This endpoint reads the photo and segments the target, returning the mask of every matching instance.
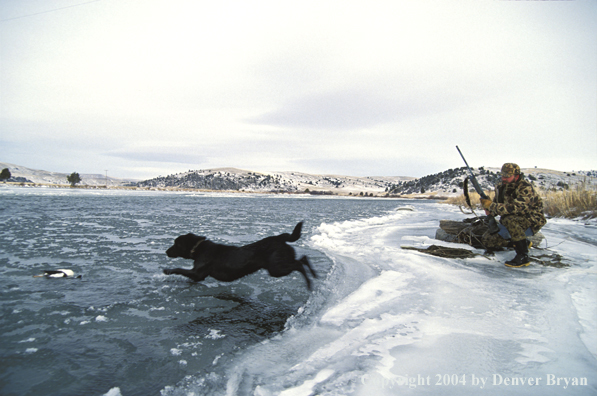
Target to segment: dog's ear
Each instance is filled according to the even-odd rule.
[[[180,242],[189,250],[199,242],[206,240],[206,237],[200,236],[190,233],[187,234],[180,237]]]
[[[207,238],[203,236],[199,236],[195,234],[191,233],[187,233],[189,234],[184,235],[185,241],[188,241],[192,243],[197,243],[197,242],[206,240]]]
[[[202,241],[207,239],[206,237],[197,235],[192,233],[189,233],[184,236],[186,241],[189,241],[195,243],[199,241]]]
[[[194,238],[193,239],[194,235],[190,233],[188,234],[179,236],[175,241],[175,244],[182,247],[182,246],[186,246],[191,245]]]
[[[195,249],[200,243],[205,241],[207,238],[203,236],[195,236],[194,240],[193,249]]]

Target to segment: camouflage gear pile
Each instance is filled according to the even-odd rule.
[[[530,228],[534,235],[547,223],[543,211],[543,203],[539,195],[535,192],[531,183],[524,179],[524,175],[520,174],[519,180],[512,183],[501,183],[496,186],[496,193],[493,201],[488,210],[492,216],[500,216],[500,223],[506,227],[511,236],[511,241],[515,242],[527,239],[524,231]],[[504,239],[497,234],[491,234],[487,232],[483,236],[483,244],[488,248],[499,248],[507,246],[509,241]],[[506,172],[515,171],[515,168],[507,168]],[[515,165],[513,164],[503,164],[502,173],[507,165]]]
[[[489,230],[487,218],[485,215],[480,218],[476,219],[468,219],[472,220],[471,225],[467,227],[460,231],[456,237],[457,243],[462,243],[470,245],[476,248],[481,248],[485,247],[484,240],[484,236]],[[465,222],[469,222],[466,219]]]

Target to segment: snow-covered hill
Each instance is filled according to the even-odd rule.
[[[465,179],[469,174],[466,167],[451,169],[446,171],[416,179],[399,183],[390,187],[390,194],[434,194],[443,196],[458,195],[462,193],[463,184]],[[520,171],[538,188],[544,190],[562,190],[572,188],[585,182],[597,187],[597,171],[565,172],[535,168],[524,168]],[[486,168],[482,167],[472,169],[480,185],[485,191],[492,191],[496,183],[500,182],[500,168]],[[473,191],[473,185],[469,182],[469,189]]]
[[[190,188],[214,190],[235,190],[249,192],[309,192],[315,194],[353,195],[383,195],[387,193],[390,185],[415,179],[411,177],[364,177],[329,175],[316,175],[290,171],[286,172],[263,173],[231,168],[221,168],[206,170],[190,171],[183,173],[156,178],[137,183],[141,187],[170,188]]]
[[[69,174],[33,169],[18,165],[0,162],[0,170],[7,168],[11,174],[11,179],[7,180],[10,182],[61,185],[69,185],[67,178]],[[79,174],[82,180],[79,186],[121,186],[136,182],[138,180],[130,179],[119,179],[100,174]]]
[[[308,192],[312,194],[387,196],[412,196],[447,197],[461,194],[464,180],[469,175],[465,166],[418,178],[401,176],[393,177],[362,177],[331,175],[316,175],[294,172],[261,173],[231,168],[226,168],[192,171],[152,179],[137,183],[140,187],[163,188],[184,188],[214,190],[235,190],[249,192]],[[585,182],[596,184],[597,172],[564,172],[531,168],[521,170],[538,188],[563,190]],[[500,178],[498,168],[484,168],[473,169],[483,190],[492,190]],[[471,183],[468,188],[473,188]]]
[[[461,167],[418,178],[404,176],[366,177],[309,174],[289,171],[283,172],[259,172],[230,168],[223,168],[203,170],[191,170],[182,173],[140,181],[110,178],[100,174],[81,174],[81,186],[132,186],[143,188],[176,189],[191,189],[225,191],[302,193],[326,195],[429,197],[448,197],[462,194],[463,180],[468,176],[466,168]],[[561,190],[573,187],[582,183],[597,186],[597,171],[564,172],[544,169],[528,168],[521,171],[540,189],[552,189]],[[66,180],[67,174],[32,169],[17,165],[0,162],[0,169],[8,168],[12,176],[10,181],[62,185],[69,184]],[[499,168],[482,168],[474,168],[475,175],[484,190],[492,190],[499,177]]]

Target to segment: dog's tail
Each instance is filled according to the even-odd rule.
[[[301,236],[302,224],[304,223],[300,222],[295,226],[295,227],[291,235],[288,236],[287,242],[294,242],[298,240]]]

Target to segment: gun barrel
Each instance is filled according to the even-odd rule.
[[[484,199],[489,199],[489,198],[484,192],[480,186],[472,170],[468,164],[462,153],[457,145],[456,146],[456,147],[466,166],[470,174],[469,178],[472,182],[475,189],[480,196]]]
[[[460,155],[463,160],[469,171],[470,172],[472,172],[470,167],[467,162],[459,148],[457,144],[456,147]]]

